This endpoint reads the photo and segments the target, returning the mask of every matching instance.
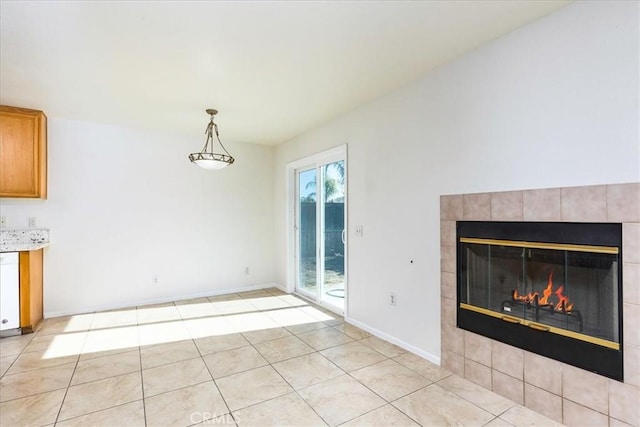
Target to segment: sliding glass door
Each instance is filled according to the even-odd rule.
[[[346,289],[345,259],[346,249],[346,230],[345,226],[346,212],[346,173],[344,156],[296,169],[296,273],[296,290],[306,296],[319,302],[328,304],[335,309],[343,311]]]
[[[312,169],[299,171],[297,174],[298,188],[298,201],[297,212],[298,222],[297,226],[298,234],[298,246],[297,269],[298,273],[297,284],[298,290],[313,296],[317,293],[318,278],[317,245],[318,239],[316,238],[318,225],[316,220],[317,216],[317,203],[315,190],[311,189],[317,181],[317,173],[316,168]]]

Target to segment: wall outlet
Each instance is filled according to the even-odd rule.
[[[244,275],[250,275],[250,269],[249,267],[245,267],[243,271],[244,273]]]
[[[1,217],[0,218],[0,228],[6,228],[8,223],[7,222],[7,218],[3,216]]]
[[[153,275],[152,278],[152,284],[158,284],[159,282],[159,277],[157,275]]]
[[[363,237],[363,225],[359,225],[357,226],[356,227],[356,231],[355,229],[356,236],[361,237]]]
[[[397,301],[397,297],[395,293],[393,292],[391,292],[389,296],[389,305],[394,306],[396,306]]]
[[[29,217],[28,220],[28,224],[29,228],[33,228],[37,227],[37,218],[35,217]]]

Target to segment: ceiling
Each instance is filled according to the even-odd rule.
[[[208,119],[205,108],[218,108],[217,122],[223,142],[242,142],[273,145],[282,143],[343,113],[417,79],[433,69],[462,54],[566,5],[566,1],[521,0],[487,1],[151,1],[0,1],[0,103],[44,110],[47,116],[197,135],[202,135]]]

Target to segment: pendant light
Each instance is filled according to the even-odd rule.
[[[190,161],[195,164],[204,169],[211,170],[217,170],[222,169],[229,165],[233,164],[235,160],[225,148],[220,139],[217,125],[214,121],[214,117],[218,111],[214,109],[207,109],[206,113],[210,115],[210,120],[207,126],[205,133],[207,137],[204,147],[200,152],[190,154],[189,157]],[[215,136],[220,146],[225,154],[214,153],[213,150],[214,143],[213,136],[215,130]]]

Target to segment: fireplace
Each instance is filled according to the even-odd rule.
[[[457,327],[620,381],[623,381],[622,314],[622,223],[523,222],[475,221],[458,221],[456,225],[457,239]]]

